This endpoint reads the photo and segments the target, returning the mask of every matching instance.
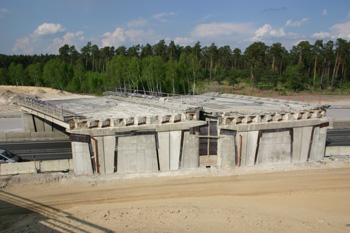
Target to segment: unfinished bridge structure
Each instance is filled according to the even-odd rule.
[[[299,163],[322,160],[325,153],[326,134],[329,123],[326,113],[327,106],[302,103],[297,102],[228,94],[212,93],[195,96],[158,96],[137,93],[137,91],[108,92],[102,97],[98,97],[45,101],[22,97],[20,102],[24,115],[26,127],[36,131],[39,119],[44,126],[41,130],[50,130],[59,128],[69,134],[71,141],[75,175],[83,175],[121,173],[134,173],[164,171],[205,167],[231,168],[264,164]],[[51,127],[56,124],[60,127]]]

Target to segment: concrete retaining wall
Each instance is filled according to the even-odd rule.
[[[72,148],[72,155],[74,163],[74,171],[76,175],[92,175],[93,173],[91,161],[90,156],[90,152],[89,145],[88,143],[80,142],[71,142]]]
[[[271,130],[249,131],[236,131],[236,136],[224,134],[221,134],[218,145],[218,166],[223,167],[228,166],[233,167],[239,164],[235,160],[239,155],[239,149],[240,151],[240,166],[252,166],[256,164],[277,164],[294,162],[299,163],[310,161],[318,161],[323,159],[325,155],[325,145],[326,141],[327,127],[322,127],[319,125],[311,127],[312,126]],[[345,149],[339,149],[343,154]],[[241,136],[241,144],[239,144],[239,139]],[[336,154],[340,152],[332,152]]]
[[[291,163],[291,139],[289,130],[283,130],[281,131],[268,131],[262,132],[262,136],[260,138],[258,154],[257,159],[257,164],[266,164],[287,163]]]
[[[350,155],[350,146],[329,146],[325,148],[327,149],[326,150],[325,152],[326,156],[341,156]]]
[[[3,142],[26,141],[40,141],[61,140],[69,140],[69,136],[65,133],[59,131],[55,131],[53,132],[13,132],[1,133],[0,136],[0,141]]]
[[[117,173],[134,173],[151,172],[158,171],[158,164],[156,143],[156,139],[155,135],[152,134],[148,135],[144,135],[125,137],[118,137],[118,154]]]
[[[73,160],[69,159],[70,160],[54,160],[30,162],[11,163],[7,164],[0,164],[0,175],[26,174],[36,173],[39,172],[53,172],[66,171],[73,170]]]

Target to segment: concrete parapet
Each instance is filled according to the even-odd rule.
[[[59,131],[55,131],[53,132],[12,132],[4,133],[0,135],[0,141],[3,142],[25,141],[39,141],[46,140],[44,141],[59,140],[68,140],[69,136],[65,133]]]
[[[66,159],[62,160],[52,160],[42,161],[38,164],[37,165],[37,169],[41,171],[39,172],[45,172],[64,171],[68,171],[72,169],[71,166],[71,161],[73,161],[69,159]]]
[[[73,160],[69,159],[64,159],[66,160],[56,160],[40,161],[36,161],[15,163],[3,164],[0,165],[0,175],[24,174],[28,174],[42,172],[51,172],[66,171],[73,170]]]
[[[325,155],[328,156],[346,156],[350,155],[350,146],[328,146],[327,148],[326,146]]]
[[[0,164],[0,174],[2,175],[21,174],[27,174],[36,173],[37,171],[35,167],[36,166],[35,162],[22,162],[20,163],[14,163],[4,164]]]

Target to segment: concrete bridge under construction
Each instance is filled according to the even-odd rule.
[[[24,126],[27,130],[37,132],[59,130],[69,134],[72,147],[74,171],[77,175],[83,175],[121,173],[135,173],[165,171],[203,167],[230,167],[251,166],[262,164],[299,163],[322,160],[325,154],[326,137],[329,120],[326,116],[327,106],[302,103],[298,102],[228,94],[211,93],[195,96],[156,96],[140,94],[135,91],[128,92],[107,92],[104,97],[42,101],[27,97],[21,98],[19,102],[24,113]]]

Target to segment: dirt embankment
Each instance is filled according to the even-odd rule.
[[[74,94],[68,92],[44,87],[20,86],[6,86],[0,85],[0,114],[13,113],[21,113],[20,108],[17,104],[18,99],[20,95],[23,95],[41,99],[42,100],[63,99],[72,98],[82,98],[86,96],[82,95]]]

